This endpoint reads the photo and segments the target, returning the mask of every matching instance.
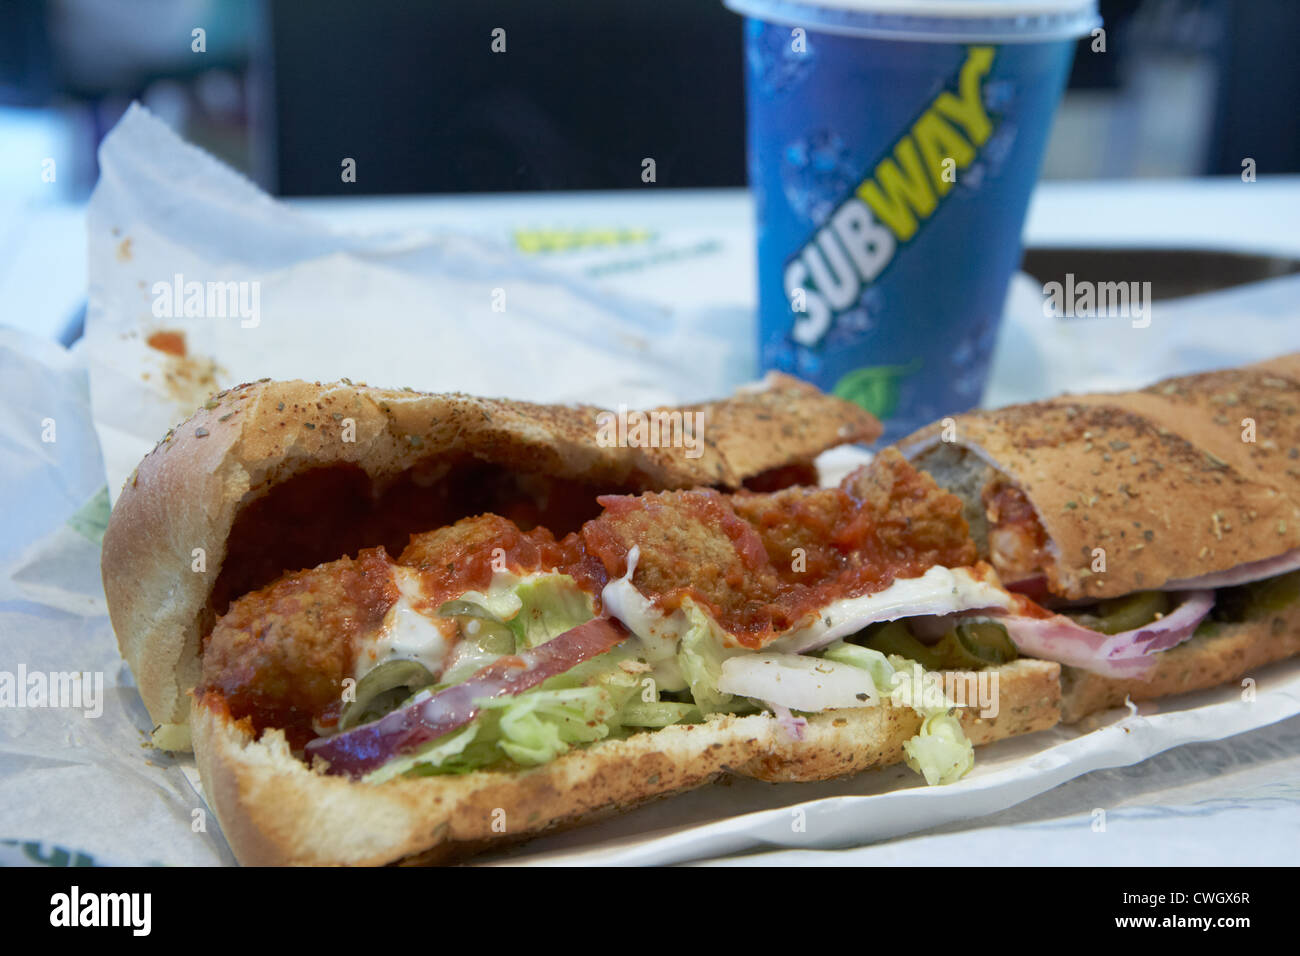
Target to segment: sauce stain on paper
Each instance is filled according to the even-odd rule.
[[[213,359],[195,354],[190,354],[184,333],[180,331],[161,329],[153,332],[145,339],[148,345],[165,356],[162,369],[164,382],[168,395],[179,404],[191,408],[201,405],[220,388],[218,377],[224,371]],[[141,374],[144,380],[150,380],[149,372]]]

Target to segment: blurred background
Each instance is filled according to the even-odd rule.
[[[726,307],[753,317],[755,280],[750,206],[739,198],[746,183],[742,19],[719,0],[569,0],[560,5],[507,0],[312,0],[0,0],[0,322],[68,343],[80,336],[86,304],[85,203],[98,177],[96,148],[133,100],[139,100],[181,136],[241,171],[265,190],[344,227],[406,226],[493,234],[525,253],[545,253],[548,267],[663,309]],[[1291,43],[1300,33],[1300,0],[1100,0],[1105,36],[1080,41],[1068,90],[1056,116],[1025,238],[1029,246],[1249,247],[1266,258],[1163,263],[1122,254],[1096,263],[1029,250],[1023,269],[1041,281],[1062,272],[1134,270],[1159,279],[1164,296],[1193,292],[1186,279],[1214,273],[1212,288],[1300,271],[1300,245],[1289,242],[1300,167],[1300,80]],[[1285,193],[1240,193],[1243,157],[1253,158],[1258,179]],[[646,155],[658,164],[653,196],[639,178]],[[340,175],[343,157],[356,160],[355,182]]]
[[[575,0],[557,5],[508,0],[395,0],[290,2],[286,0],[4,0],[0,46],[0,196],[54,191],[67,200],[84,199],[96,180],[95,146],[133,98],[141,100],[185,137],[240,169],[273,194],[291,196],[632,188],[638,185],[639,160],[654,151],[660,183],[676,187],[725,187],[745,184],[741,19],[716,0]],[[1085,37],[1047,150],[1045,180],[1239,174],[1242,156],[1255,158],[1260,174],[1300,171],[1300,81],[1291,44],[1300,33],[1300,3],[1295,0],[1100,0],[1107,33],[1104,55]],[[357,183],[344,184],[338,170],[341,156],[357,159]],[[492,30],[504,24],[508,57],[492,52]],[[46,157],[57,163],[54,184],[32,173]]]

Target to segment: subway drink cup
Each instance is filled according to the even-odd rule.
[[[978,405],[987,375],[1007,286],[1021,256],[1020,232],[1055,110],[1070,70],[1077,40],[1100,26],[1094,0],[725,0],[745,18],[749,175],[758,215],[759,355],[762,367],[792,373],[868,408],[885,422],[884,441],[892,441],[933,420]]]

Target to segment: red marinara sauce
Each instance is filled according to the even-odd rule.
[[[315,735],[313,720],[327,726],[337,721],[342,704],[342,680],[351,676],[356,642],[363,635],[376,631],[399,596],[390,572],[392,561],[382,547],[360,551],[356,559],[345,558],[313,569],[287,574],[272,585],[237,599],[204,641],[203,676],[197,695],[215,690],[225,697],[230,714],[237,720],[248,716],[256,727],[283,727],[292,746],[300,746]]]
[[[957,498],[941,491],[910,468],[871,488],[793,489],[772,494],[727,496],[708,490],[600,498],[605,513],[583,526],[581,534],[587,552],[599,557],[609,576],[624,575],[632,546],[640,551],[633,585],[664,612],[676,610],[687,597],[708,610],[723,629],[743,645],[757,650],[832,601],[882,590],[898,578],[917,577],[933,566],[959,567],[973,565],[977,557]]]

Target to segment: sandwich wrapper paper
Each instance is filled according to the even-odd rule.
[[[100,581],[99,548],[109,504],[141,456],[215,388],[268,376],[367,381],[374,384],[631,407],[723,395],[754,375],[751,318],[638,303],[542,268],[481,235],[343,232],[287,207],[174,135],[141,108],[133,108],[101,147],[101,180],[88,209],[90,287],[86,334],[70,351],[0,326],[0,468],[11,503],[0,537],[0,670],[16,676],[74,672],[87,691],[72,707],[0,706],[0,863],[230,864],[234,859],[202,797],[192,757],[163,754],[147,744],[151,724],[109,627]],[[1289,844],[1266,836],[1300,823],[1300,660],[1262,671],[1252,696],[1230,686],[1096,716],[1081,727],[1060,728],[979,748],[975,770],[956,785],[930,788],[902,765],[823,783],[776,785],[740,778],[660,801],[593,826],[547,836],[482,861],[569,864],[659,864],[687,862],[1131,862],[1262,859]],[[1039,305],[1013,293],[990,392],[996,402],[1093,387],[1137,385],[1167,374],[1249,360],[1300,347],[1284,320],[1297,298],[1295,280],[1274,280],[1209,306],[1172,303],[1155,313],[1160,348],[1127,349],[1119,382],[1091,346],[1069,368],[1054,323],[1043,321]],[[165,314],[194,280],[257,290],[257,315]],[[829,481],[865,458],[856,450],[839,450],[821,463]],[[158,331],[183,335],[184,356],[148,344]],[[1094,336],[1138,334],[1098,324]],[[1233,352],[1213,351],[1231,326]]]

